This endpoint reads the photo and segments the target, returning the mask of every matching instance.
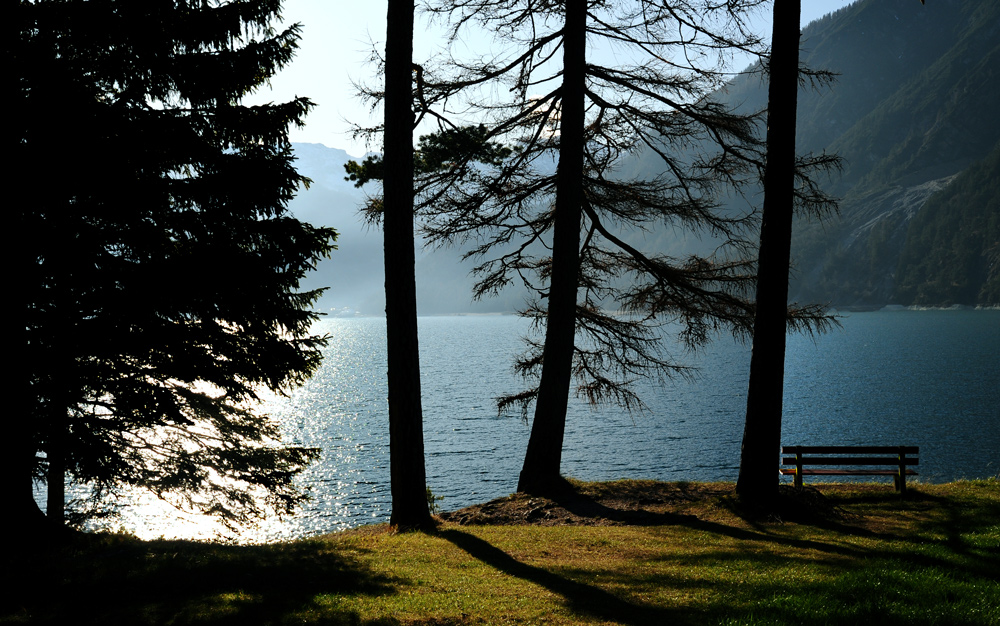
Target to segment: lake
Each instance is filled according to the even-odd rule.
[[[1000,473],[1000,311],[944,310],[843,313],[842,327],[816,337],[791,335],[787,350],[782,444],[873,445],[918,445],[921,449],[918,481],[936,482],[996,476]],[[316,329],[332,337],[319,373],[289,398],[270,400],[266,409],[281,421],[288,441],[322,449],[324,456],[300,477],[314,499],[293,519],[269,522],[238,537],[242,541],[265,541],[318,534],[389,519],[388,426],[386,412],[385,320],[379,317],[323,320]],[[738,474],[750,349],[724,336],[697,354],[676,353],[679,361],[697,368],[694,378],[643,384],[641,394],[650,411],[631,415],[610,407],[593,409],[575,398],[570,404],[562,468],[565,475],[588,481],[629,477],[665,480],[734,481]],[[515,316],[456,316],[419,319],[427,478],[444,511],[507,495],[514,491],[530,429],[518,414],[497,415],[493,398],[526,386],[511,370],[512,357],[525,348],[521,338],[531,330],[528,322]],[[123,510],[122,526],[142,537],[213,537],[218,528],[202,519],[181,520],[150,498]]]

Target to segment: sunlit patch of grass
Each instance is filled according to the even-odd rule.
[[[87,536],[17,564],[23,573],[1,579],[2,589],[15,591],[0,609],[0,623],[79,624],[419,624],[423,626],[454,624],[799,624],[1000,625],[1000,482],[965,481],[949,485],[918,485],[902,498],[889,487],[830,485],[820,491],[838,513],[809,524],[741,519],[720,495],[685,501],[693,492],[716,493],[694,485],[669,487],[686,512],[669,524],[638,526],[461,526],[445,523],[432,533],[396,533],[382,524],[305,541],[265,546],[229,546],[183,542],[144,542],[121,536]],[[581,486],[587,489],[616,489],[613,484]],[[642,489],[647,484],[617,485],[617,489]]]

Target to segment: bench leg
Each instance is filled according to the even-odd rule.
[[[902,494],[906,492],[906,474],[905,451],[903,447],[900,447],[898,457],[899,461],[898,470],[898,475],[896,483],[897,490]]]

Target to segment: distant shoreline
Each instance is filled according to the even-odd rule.
[[[898,305],[885,305],[881,306],[869,305],[855,305],[831,306],[827,309],[832,312],[851,313],[886,312],[915,311],[1000,311],[1000,304],[992,305],[961,305],[939,306],[912,305],[908,306]],[[421,318],[458,317],[493,317],[516,316],[520,314],[513,311],[504,311],[502,312],[462,312],[417,314]],[[358,319],[385,318],[385,314],[363,313],[352,310],[348,315],[336,310],[331,311],[319,311],[325,319]]]
[[[1000,310],[1000,304],[986,305],[964,305],[958,304],[946,306],[916,305],[911,305],[907,306],[890,304],[881,306],[871,305],[859,305],[833,306],[829,307],[829,311],[846,312],[885,312],[908,311],[971,311]]]

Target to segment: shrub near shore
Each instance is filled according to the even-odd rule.
[[[888,485],[821,485],[794,496],[783,514],[762,519],[747,518],[732,499],[730,484],[646,482],[574,483],[574,494],[552,500],[518,495],[446,515],[435,533],[395,533],[384,524],[280,545],[241,546],[177,541],[142,542],[125,535],[98,534],[73,537],[60,546],[38,546],[30,558],[5,557],[0,624],[659,624],[855,624],[877,619],[882,624],[1000,624],[1000,483],[997,479],[915,486],[902,498]]]

